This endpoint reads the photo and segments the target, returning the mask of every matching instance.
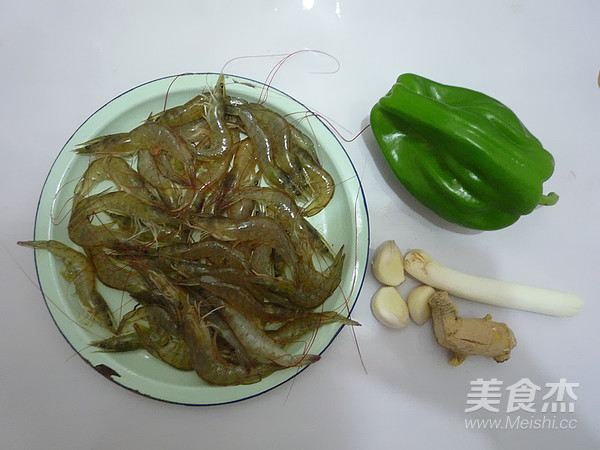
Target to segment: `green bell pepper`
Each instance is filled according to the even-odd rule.
[[[444,85],[414,74],[402,74],[385,98],[381,98],[371,111],[370,124],[375,137],[395,175],[408,191],[423,204],[448,221],[473,229],[492,230],[504,228],[514,223],[520,216],[531,213],[538,205],[554,204],[559,199],[555,193],[543,195],[542,185],[554,172],[554,159],[508,107],[485,94],[464,88]]]

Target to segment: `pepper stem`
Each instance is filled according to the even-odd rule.
[[[538,204],[542,206],[550,206],[556,204],[559,198],[559,197],[556,193],[552,192],[550,193],[542,196]]]

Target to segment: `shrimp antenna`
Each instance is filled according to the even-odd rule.
[[[280,59],[269,72],[264,82],[265,86],[259,97],[258,103],[264,103],[268,96],[269,89],[276,75],[283,65],[290,59],[298,55],[306,53],[311,53],[319,55],[324,55],[335,62],[335,67],[333,70],[325,71],[310,71],[311,74],[333,74],[338,72],[341,67],[339,60],[331,54],[317,49],[301,49],[291,53],[256,55],[247,55],[235,57],[227,61],[223,66],[220,73],[224,73],[226,67],[235,61],[248,59],[271,58],[280,58]]]
[[[174,77],[170,83],[165,94],[165,97],[163,107],[163,113],[167,108],[168,96],[173,85],[177,79],[183,76],[189,75],[193,75],[193,73],[191,72],[184,72],[186,73],[181,73],[174,76]]]
[[[301,111],[294,113],[290,113],[286,116],[291,116],[297,114],[303,115],[297,119],[295,119],[294,124],[299,123],[304,120],[310,117],[315,117],[321,120],[343,141],[347,143],[350,143],[354,141],[364,133],[370,126],[370,124],[365,125],[358,133],[349,137],[344,136],[339,129],[343,129],[347,133],[352,133],[347,129],[339,124],[334,123],[334,121],[323,114],[313,111],[309,110],[307,111]]]

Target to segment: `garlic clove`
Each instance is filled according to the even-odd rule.
[[[371,305],[372,312],[376,319],[384,325],[393,328],[403,328],[408,325],[410,320],[408,307],[405,301],[395,288],[391,286],[381,286],[375,293],[372,298]]]
[[[390,286],[397,286],[405,281],[404,266],[404,259],[402,254],[394,240],[389,240],[384,242],[376,249],[372,263],[372,270],[375,277],[382,284]]]
[[[407,298],[407,303],[410,316],[415,323],[422,325],[428,321],[431,316],[431,309],[428,302],[430,297],[435,293],[435,289],[433,287],[426,285],[422,285],[413,289],[409,294]]]

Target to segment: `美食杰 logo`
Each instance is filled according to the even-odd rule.
[[[579,388],[579,383],[569,381],[565,378],[539,385],[528,378],[523,378],[511,384],[506,385],[503,381],[496,378],[486,379],[479,378],[470,382],[470,388],[467,394],[465,413],[482,412],[487,411],[493,413],[507,413],[505,419],[497,418],[469,418],[465,420],[466,427],[476,429],[492,428],[497,429],[575,429],[578,421],[573,416],[577,398],[576,389]]]

